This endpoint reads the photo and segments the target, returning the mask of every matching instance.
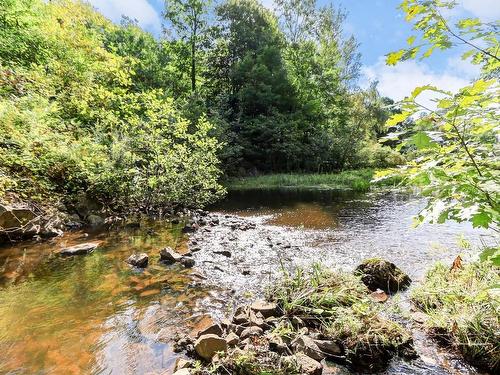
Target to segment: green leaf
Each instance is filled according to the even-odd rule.
[[[416,40],[416,36],[411,36],[407,38],[407,42],[409,46],[412,46],[415,40]]]
[[[471,219],[472,224],[474,228],[478,228],[480,227],[485,228],[489,228],[489,226],[491,222],[491,217],[488,213],[484,212],[481,212],[474,214]]]
[[[436,142],[434,142],[428,134],[424,132],[419,132],[412,136],[412,143],[418,148],[416,149],[421,149],[434,148],[438,146]]]
[[[496,247],[488,247],[483,250],[479,256],[480,261],[484,262],[485,261],[492,261],[495,266],[500,266],[500,248]]]

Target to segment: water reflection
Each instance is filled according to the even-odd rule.
[[[168,368],[175,359],[168,343],[176,329],[170,329],[166,336],[164,328],[189,325],[189,318],[195,310],[197,301],[207,296],[208,291],[200,286],[193,286],[187,270],[158,265],[158,250],[163,246],[186,247],[178,226],[172,227],[164,223],[147,223],[144,227],[155,229],[155,234],[141,230],[122,230],[92,233],[87,236],[82,233],[67,234],[58,241],[9,247],[0,250],[0,263],[2,267],[0,297],[0,373],[12,372],[24,374],[44,373],[59,374],[104,373],[144,373],[153,369]],[[88,256],[61,258],[53,252],[66,245],[82,242],[101,239],[103,246]],[[150,266],[144,271],[136,271],[123,262],[134,250],[150,254]]]

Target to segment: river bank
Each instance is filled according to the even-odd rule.
[[[350,190],[358,192],[365,192],[374,187],[389,186],[394,187],[400,183],[401,179],[397,177],[388,178],[375,183],[372,181],[375,175],[375,169],[364,168],[366,169],[347,170],[334,173],[319,173],[315,174],[311,173],[307,174],[293,173],[271,174],[229,179],[222,184],[229,190],[244,190],[267,189],[281,189],[286,188],[309,189],[340,190]]]

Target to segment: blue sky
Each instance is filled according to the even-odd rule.
[[[346,33],[353,34],[360,43],[363,67],[360,85],[365,87],[370,81],[379,80],[379,90],[382,94],[398,100],[409,94],[415,86],[425,84],[435,84],[445,89],[454,90],[464,85],[477,74],[477,69],[460,59],[460,51],[437,52],[432,58],[421,61],[411,61],[389,68],[383,63],[384,55],[405,46],[407,37],[411,35],[411,26],[405,22],[401,11],[396,8],[401,0],[333,0],[334,5],[347,9],[348,15],[345,27]],[[157,35],[161,32],[161,15],[164,5],[164,0],[87,0],[102,13],[113,21],[118,22],[123,14],[138,20],[141,27]],[[500,0],[458,0],[459,6],[448,15],[452,19],[456,17],[477,17],[489,21],[500,19]],[[272,0],[262,0],[265,6],[272,7]],[[319,0],[320,5],[331,2],[327,0]]]

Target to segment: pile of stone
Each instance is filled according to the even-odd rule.
[[[341,359],[343,355],[341,346],[337,343],[316,333],[309,332],[307,328],[302,328],[293,340],[273,333],[273,329],[277,327],[280,322],[287,319],[275,303],[263,301],[257,301],[248,306],[240,306],[235,312],[232,319],[225,319],[218,323],[214,323],[190,336],[186,336],[178,341],[175,346],[176,352],[185,351],[189,356],[201,359],[203,363],[212,364],[223,363],[225,356],[248,352],[279,355],[281,361],[292,361],[298,364],[303,374],[314,375],[322,374],[324,359]],[[175,375],[184,375],[195,374],[194,370],[189,369],[194,365],[192,361],[183,360],[177,363]]]

